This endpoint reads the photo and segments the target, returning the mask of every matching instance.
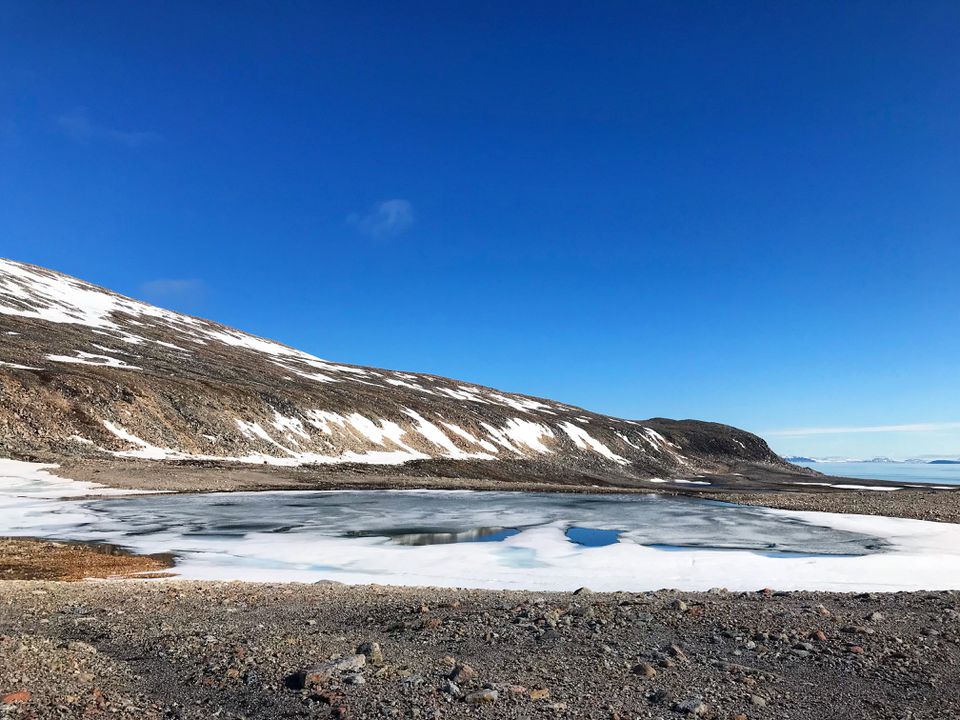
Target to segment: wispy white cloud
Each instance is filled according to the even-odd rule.
[[[202,301],[206,293],[206,284],[200,279],[156,279],[143,283],[140,287],[140,294],[144,299],[159,305],[170,306],[176,308],[183,308],[192,306]]]
[[[144,131],[122,130],[100,124],[92,120],[86,108],[78,107],[58,117],[56,122],[61,131],[68,137],[78,142],[87,143],[98,141],[107,142],[134,148],[160,141],[162,137],[157,133],[152,131]]]
[[[412,205],[409,201],[402,199],[389,199],[378,203],[366,214],[351,214],[347,219],[348,223],[362,233],[376,239],[397,235],[408,229],[414,223],[414,214]]]
[[[938,432],[956,430],[960,430],[960,422],[937,422],[933,423],[921,423],[890,425],[860,426],[813,427],[772,430],[760,433],[765,436],[782,437],[801,437],[819,435],[829,435],[867,433],[889,433]]]

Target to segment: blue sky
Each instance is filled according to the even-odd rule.
[[[744,3],[732,2],[236,3],[64,3],[0,1],[0,255],[49,266],[169,307],[205,316],[341,361],[431,372],[570,402],[624,417],[692,417],[726,422],[761,433],[782,453],[875,455],[960,454],[960,201],[960,4],[953,2]]]

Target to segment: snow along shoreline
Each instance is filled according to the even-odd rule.
[[[732,590],[755,590],[886,591],[960,589],[960,525],[899,518],[817,512],[759,509],[770,518],[874,536],[888,544],[884,551],[862,556],[802,555],[789,556],[745,550],[655,547],[624,541],[598,548],[572,545],[558,522],[532,527],[501,541],[421,546],[398,545],[377,537],[300,536],[296,530],[282,533],[249,532],[234,538],[194,536],[183,528],[165,527],[144,535],[100,531],[102,516],[90,508],[91,496],[112,497],[139,493],[58,478],[45,471],[55,466],[0,459],[0,535],[111,542],[142,553],[176,552],[180,559],[174,571],[183,579],[279,582],[313,582],[325,579],[354,584],[374,583],[395,585],[568,591],[586,585],[597,591],[643,591],[667,588],[698,591],[720,586]],[[469,491],[455,491],[464,502],[482,507],[482,495]],[[363,491],[403,493],[445,493],[451,491]]]

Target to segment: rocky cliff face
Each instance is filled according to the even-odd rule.
[[[503,476],[505,466],[520,479],[528,470],[540,477],[554,473],[569,478],[688,478],[752,466],[790,471],[759,437],[728,426],[692,421],[614,419],[555,401],[515,394],[436,376],[336,363],[209,321],[157,308],[47,269],[0,259],[0,455],[23,457],[115,457],[192,462],[251,463],[273,465],[404,465],[405,474],[419,464],[436,474],[438,465],[467,465],[475,472]]]

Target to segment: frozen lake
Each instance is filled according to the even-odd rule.
[[[781,511],[651,495],[588,495],[455,491],[375,491],[226,493],[166,496],[159,495],[93,496],[103,488],[54,478],[35,465],[0,460],[0,534],[111,543],[147,553],[170,552],[179,558],[175,571],[184,578],[363,583],[559,590],[588,586],[596,590],[701,589],[724,587],[731,589],[927,589],[960,587],[960,534],[958,526],[901,519]]]
[[[309,546],[327,541],[374,541],[387,547],[396,545],[419,546],[479,542],[502,542],[545,527],[562,533],[574,552],[578,546],[597,547],[619,542],[677,548],[741,549],[768,553],[865,554],[876,550],[883,544],[871,536],[832,529],[770,514],[764,509],[650,495],[584,495],[545,493],[374,490],[370,491],[220,493],[201,495],[151,496],[93,501],[82,505],[90,518],[79,531],[82,536],[129,544],[144,536],[173,537],[176,551],[189,551],[198,546],[229,544],[253,537],[268,541],[272,535],[278,543],[298,546],[302,561],[310,561]]]

